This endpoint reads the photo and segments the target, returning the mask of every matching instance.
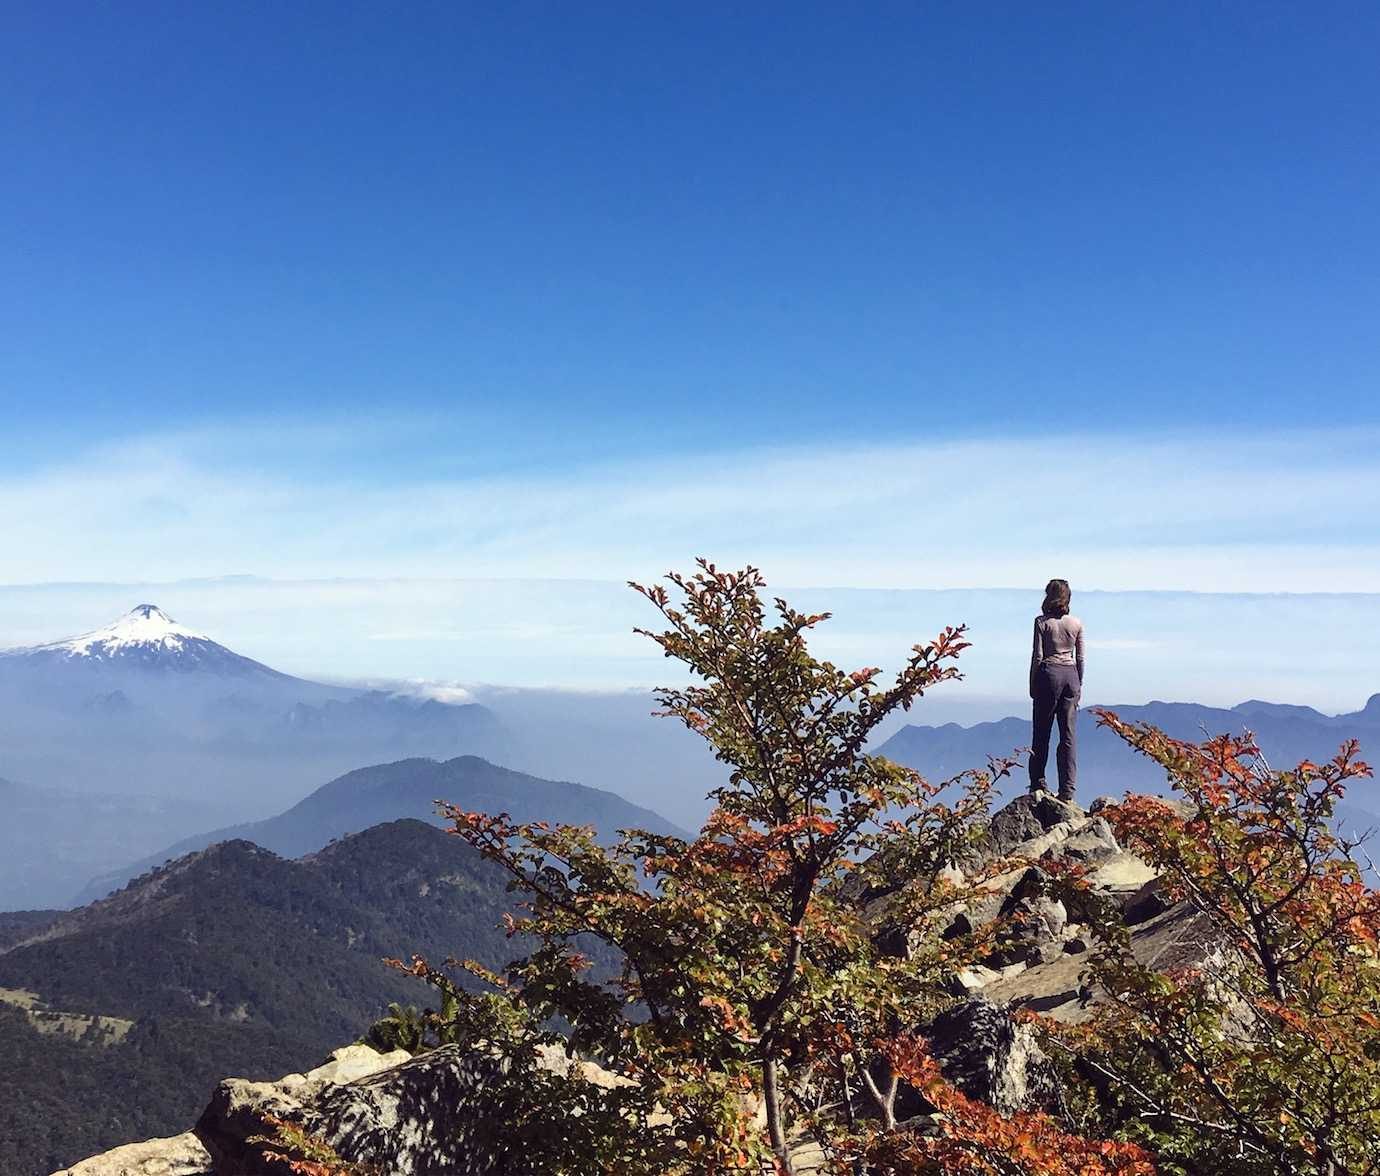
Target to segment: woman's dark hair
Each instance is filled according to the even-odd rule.
[[[1071,591],[1068,582],[1062,579],[1052,579],[1047,583],[1042,610],[1042,614],[1050,617],[1061,617],[1067,615],[1070,609]]]

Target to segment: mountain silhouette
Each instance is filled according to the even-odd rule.
[[[592,826],[607,839],[623,828],[639,828],[663,834],[681,834],[680,830],[653,811],[636,806],[613,793],[575,783],[548,780],[503,768],[474,755],[443,761],[412,759],[360,768],[331,781],[276,817],[214,830],[182,840],[165,851],[92,881],[75,899],[76,904],[93,901],[143,871],[165,861],[219,842],[244,839],[290,859],[315,852],[333,840],[385,822],[409,817],[437,824],[436,801],[444,800],[472,811],[505,812],[520,822],[542,820]]]

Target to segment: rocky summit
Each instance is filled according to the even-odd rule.
[[[272,1083],[230,1078],[220,1083],[193,1129],[179,1135],[120,1147],[62,1170],[53,1176],[244,1176],[282,1171],[264,1159],[265,1143],[284,1123],[302,1129],[347,1159],[396,1176],[483,1176],[511,1170],[489,1151],[491,1137],[481,1129],[503,1110],[492,1096],[501,1063],[493,1057],[445,1046],[415,1057],[402,1050],[384,1053],[359,1044],[337,1049],[324,1064],[304,1074],[290,1074]],[[553,1046],[542,1056],[542,1067],[563,1072],[576,1065],[596,1084],[612,1084],[619,1080],[595,1066],[572,1059]]]
[[[1037,1043],[1035,1029],[1013,1015],[1024,1008],[1066,1021],[1085,1020],[1101,995],[1082,978],[1092,940],[1085,908],[1050,896],[1044,883],[1066,862],[1082,867],[1091,883],[1082,903],[1114,903],[1129,930],[1132,949],[1140,960],[1162,968],[1207,957],[1212,948],[1194,910],[1167,902],[1150,867],[1120,846],[1101,811],[1109,800],[1095,801],[1088,811],[1041,793],[1018,798],[992,817],[985,840],[959,868],[991,873],[979,899],[951,912],[955,933],[1002,922],[984,959],[952,976],[953,1004],[921,1029],[947,1077],[967,1095],[1006,1113],[1051,1105],[1058,1097],[1056,1073]],[[220,1083],[194,1127],[182,1135],[121,1147],[72,1166],[53,1176],[263,1176],[280,1170],[262,1159],[262,1140],[289,1123],[329,1145],[341,1158],[391,1176],[496,1176],[513,1168],[474,1127],[502,1112],[493,1103],[497,1060],[447,1046],[416,1056],[355,1045],[339,1049],[319,1068],[266,1083],[230,1078]],[[557,1070],[580,1065],[591,1080],[608,1085],[621,1079],[552,1047],[542,1064]],[[896,1109],[901,1118],[924,1111],[916,1097],[903,1095]],[[798,1158],[800,1171],[812,1171],[805,1143]],[[879,923],[885,923],[884,896],[874,899]]]

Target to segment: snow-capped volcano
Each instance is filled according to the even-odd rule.
[[[95,666],[180,671],[210,671],[220,675],[256,675],[283,676],[265,665],[235,653],[201,633],[179,624],[154,604],[141,604],[107,627],[78,636],[36,646],[5,651],[1,656],[48,664],[69,663]]]
[[[37,649],[66,652],[71,656],[109,658],[135,647],[172,651],[180,650],[186,641],[209,641],[206,636],[180,625],[154,604],[141,604],[109,626],[80,636],[46,644]]]
[[[15,809],[0,786],[0,912],[28,901],[28,883],[15,880],[37,875],[50,893],[75,894],[93,874],[137,857],[203,828],[252,819],[280,811],[321,782],[365,765],[417,758],[449,759],[467,753],[502,759],[510,747],[507,734],[492,712],[478,704],[454,705],[383,691],[316,682],[288,675],[229,649],[196,629],[180,624],[156,605],[145,602],[105,627],[73,637],[0,652],[0,775],[32,785],[120,797],[135,793],[161,798],[166,810],[144,812],[149,835],[140,841],[139,824],[130,814],[103,817],[99,808],[59,810],[95,813],[94,833],[54,839],[56,824],[40,821],[46,806]],[[70,845],[99,847],[99,863],[89,848],[69,851]],[[27,862],[20,874],[3,866]]]

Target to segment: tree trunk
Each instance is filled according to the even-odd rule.
[[[780,1095],[777,1083],[777,1070],[773,1048],[765,1047],[762,1063],[762,1085],[769,1140],[777,1158],[780,1172],[785,1176],[794,1176],[782,1121]]]
[[[879,1087],[866,1064],[859,1065],[863,1082],[882,1116],[884,1128],[889,1131],[896,1127],[894,1107],[899,1083],[899,1079],[889,1063],[882,1059],[886,1069],[888,1086],[885,1092]]]

